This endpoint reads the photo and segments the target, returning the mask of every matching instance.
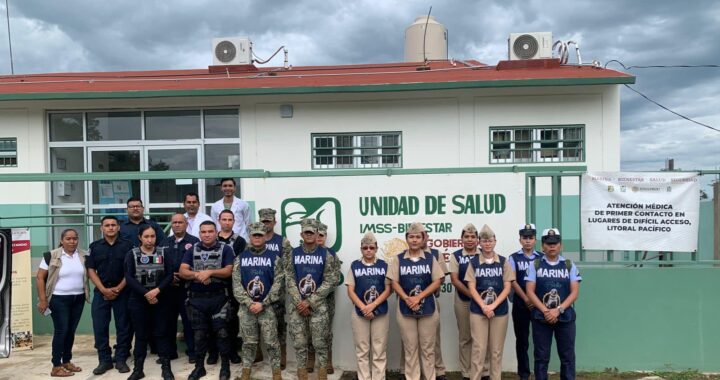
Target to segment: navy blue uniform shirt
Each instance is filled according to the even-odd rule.
[[[140,246],[140,242],[138,236],[138,232],[140,225],[147,224],[151,226],[154,230],[156,234],[156,247],[160,243],[164,241],[166,236],[163,230],[158,223],[150,219],[143,218],[142,221],[136,224],[128,220],[124,222],[120,225],[120,233],[123,237],[131,242],[134,248]]]
[[[132,243],[119,235],[112,245],[104,238],[97,240],[90,244],[88,256],[86,258],[86,268],[95,269],[103,285],[108,288],[117,286],[124,279],[124,261],[127,253],[133,248]]]
[[[215,291],[227,288],[227,284],[232,282],[231,276],[226,279],[220,279],[222,282],[216,282],[214,281],[207,285],[202,284],[194,281],[190,282],[190,291],[201,292]],[[234,253],[232,248],[225,244],[222,252],[221,263],[221,269],[229,265],[232,266],[234,262]],[[190,249],[185,254],[182,261],[182,264],[189,264],[191,271],[193,268],[193,255],[194,249]],[[211,247],[206,247],[201,241],[195,244],[200,247],[201,251],[215,251],[221,242],[216,241],[216,243]]]

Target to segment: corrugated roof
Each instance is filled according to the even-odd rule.
[[[559,65],[556,60],[506,64],[502,62],[497,66],[488,66],[476,61],[432,61],[427,64],[417,63],[400,63],[293,67],[289,69],[274,67],[231,66],[225,67],[212,66],[207,69],[184,70],[68,73],[56,73],[4,76],[0,77],[0,100],[13,100],[72,99],[189,96],[233,95],[335,92],[375,92],[464,88],[531,86],[581,85],[634,83],[634,77],[617,71],[586,66]]]

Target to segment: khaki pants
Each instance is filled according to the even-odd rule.
[[[436,330],[436,337],[434,350],[435,354],[435,366],[436,376],[441,376],[445,375],[446,368],[443,360],[441,348],[441,323],[438,323]],[[436,298],[436,311],[439,315],[440,311],[440,307],[439,298]]]
[[[463,302],[456,294],[454,298],[454,308],[459,335],[458,341],[459,345],[459,357],[461,373],[463,377],[470,377],[471,369],[472,339],[470,328],[470,315],[469,306],[470,302]]]
[[[396,312],[396,317],[403,343],[405,358],[405,376],[407,380],[421,380],[421,360],[422,362],[422,374],[426,380],[434,380],[436,376],[435,369],[435,357],[434,353],[437,324],[439,323],[439,316],[437,307],[433,315],[420,318],[403,316],[398,305]]]
[[[472,351],[471,380],[480,380],[484,366],[481,358],[485,358],[489,353],[490,359],[490,369],[489,373],[491,380],[501,380],[502,356],[508,324],[509,315],[498,316],[488,319],[483,315],[470,312],[470,324],[472,339]]]
[[[386,352],[389,323],[390,318],[388,314],[377,316],[372,320],[367,320],[357,315],[353,307],[351,321],[355,346],[358,367],[357,376],[359,380],[380,380],[385,379],[387,360]]]

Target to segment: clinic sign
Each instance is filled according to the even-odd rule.
[[[630,250],[653,251],[692,252],[697,250],[699,211],[699,185],[697,173],[654,172],[650,173],[620,172],[588,172],[582,176],[581,220],[583,249],[595,250]]]
[[[256,204],[271,207],[278,207],[280,218],[279,229],[295,247],[300,243],[300,221],[308,216],[318,219],[329,226],[327,245],[333,248],[347,265],[360,256],[359,245],[361,237],[368,231],[373,232],[378,240],[381,257],[390,258],[405,249],[404,235],[411,222],[423,222],[430,237],[429,245],[446,255],[463,247],[460,236],[463,227],[468,223],[474,223],[479,228],[487,222],[498,234],[498,252],[509,252],[516,249],[517,241],[516,225],[524,222],[525,198],[524,190],[525,182],[524,173],[494,173],[490,174],[436,174],[389,176],[350,176],[328,177],[319,182],[317,178],[276,178],[271,182],[260,182],[248,196],[256,199]],[[292,197],[287,197],[288,189],[292,189]]]

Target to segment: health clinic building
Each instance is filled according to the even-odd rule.
[[[218,39],[213,42],[214,65],[204,69],[125,72],[61,73],[3,76],[0,80],[0,168],[1,210],[2,215],[91,214],[124,209],[128,196],[141,195],[148,213],[175,211],[184,192],[197,191],[206,207],[220,197],[216,178],[21,182],[7,175],[18,173],[90,173],[258,169],[268,172],[265,179],[241,179],[241,196],[261,207],[281,207],[276,199],[260,202],[281,185],[287,199],[306,190],[297,179],[310,179],[324,190],[314,192],[327,197],[356,187],[344,188],[343,179],[358,176],[360,187],[380,168],[421,175],[439,175],[449,168],[501,173],[549,166],[610,171],[619,170],[620,85],[634,82],[634,76],[589,65],[563,64],[552,56],[552,37],[545,32],[509,36],[509,60],[490,66],[474,60],[447,60],[447,32],[441,24],[421,17],[406,30],[406,62],[327,66],[258,67],[253,64],[247,39]],[[402,203],[418,189],[389,189],[379,182],[378,196],[397,194],[397,199],[369,199],[367,203]],[[505,201],[524,206],[524,189],[511,189]],[[47,246],[52,236],[32,236],[34,246]],[[78,223],[78,218],[56,218],[53,223]],[[286,182],[272,181],[273,173],[283,172]],[[97,239],[99,231],[88,228],[86,233]],[[516,215],[512,224],[523,221],[524,215]],[[467,183],[466,176],[448,179]],[[344,235],[361,232],[355,227]]]

